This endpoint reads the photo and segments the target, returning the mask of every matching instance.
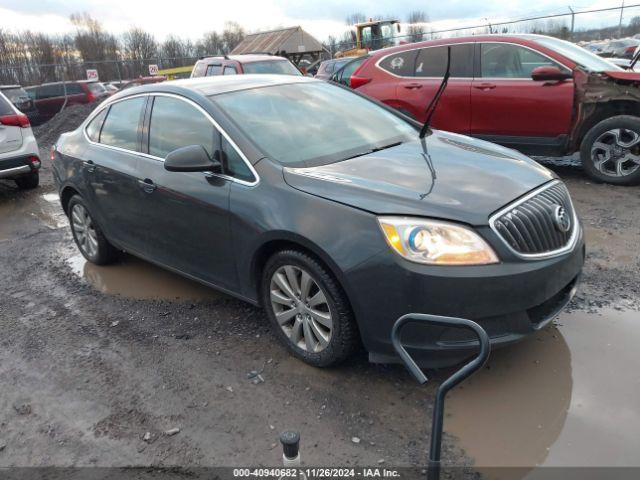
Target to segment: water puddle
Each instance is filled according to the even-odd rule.
[[[73,272],[84,279],[95,288],[103,293],[122,296],[135,299],[147,299],[181,301],[191,301],[212,300],[228,298],[228,296],[212,289],[129,255],[124,255],[116,264],[105,266],[98,266],[86,261],[83,256],[79,254],[67,259],[67,263],[71,268]]]
[[[68,226],[68,220],[61,207],[57,193],[22,196],[17,195],[12,191],[3,192],[0,195],[0,241],[12,239],[33,232],[34,223],[40,224],[50,229],[58,229]]]
[[[640,430],[640,348],[640,312],[609,309],[595,315],[579,311],[563,314],[558,320],[559,326],[546,329],[523,343],[493,352],[488,366],[449,395],[445,430],[458,437],[461,445],[480,467],[510,466],[525,467],[546,466],[640,466],[638,451],[638,437]],[[497,470],[488,478],[522,478],[536,473],[519,470],[517,475]]]

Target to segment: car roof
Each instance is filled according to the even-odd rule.
[[[200,58],[199,61],[222,60],[230,60],[237,61],[242,64],[243,63],[249,63],[261,61],[274,61],[287,60],[285,57],[266,54],[241,54],[237,55],[229,55],[225,58],[224,56],[208,56]]]
[[[369,52],[369,55],[376,58],[391,53],[400,52],[419,48],[423,47],[461,43],[498,41],[499,42],[514,42],[518,43],[527,42],[535,42],[540,39],[547,38],[555,38],[544,35],[534,34],[490,34],[465,36],[436,39],[412,43],[408,43],[397,46],[390,47]]]
[[[144,93],[181,93],[192,92],[206,97],[231,92],[250,89],[288,84],[307,83],[325,83],[310,77],[291,75],[267,74],[248,74],[244,75],[214,76],[174,80],[169,82],[142,85],[128,89],[111,97],[113,99],[122,98],[126,96]]]

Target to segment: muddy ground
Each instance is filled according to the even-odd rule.
[[[307,465],[423,466],[425,462],[429,420],[436,381],[422,388],[399,366],[368,365],[364,352],[337,369],[314,369],[292,358],[276,343],[262,311],[125,255],[117,266],[97,267],[83,263],[74,245],[51,182],[49,162],[45,160],[40,189],[21,193],[9,182],[0,182],[0,466],[101,466],[156,465],[204,466],[281,465],[278,432],[291,428],[301,431],[303,462]],[[577,168],[555,167],[567,183],[585,227],[588,244],[584,276],[575,301],[553,326],[520,344],[495,352],[485,370],[452,393],[445,421],[444,461],[450,465],[519,466],[518,479],[537,465],[638,465],[637,434],[640,429],[639,396],[640,285],[639,278],[640,197],[638,188],[622,188],[590,183]],[[251,371],[261,372],[262,383],[248,377]],[[500,473],[485,471],[486,476],[500,478]]]

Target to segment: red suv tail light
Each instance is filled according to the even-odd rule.
[[[7,126],[15,126],[23,128],[27,128],[31,125],[27,116],[23,114],[15,114],[13,115],[8,115],[0,116],[0,124]]]
[[[350,88],[355,89],[368,83],[373,79],[369,78],[361,77],[354,75],[353,74],[350,78]]]

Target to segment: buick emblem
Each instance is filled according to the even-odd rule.
[[[554,221],[557,229],[561,232],[565,233],[569,231],[571,227],[571,219],[564,207],[557,205],[554,211]]]

